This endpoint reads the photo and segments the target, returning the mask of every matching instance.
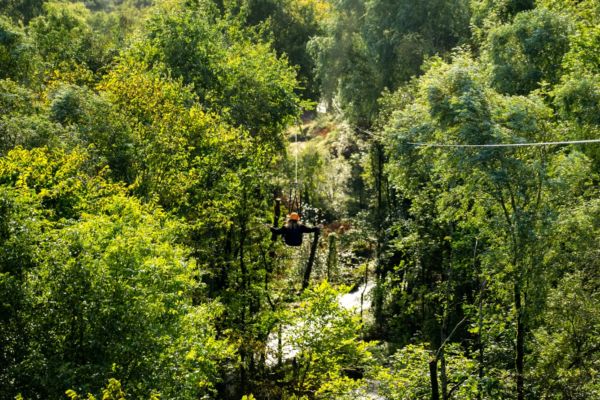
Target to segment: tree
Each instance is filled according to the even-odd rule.
[[[535,2],[532,0],[476,0],[471,2],[471,23],[475,45],[481,46],[485,41],[490,30],[498,26],[511,23],[516,15],[521,12],[531,10],[535,8]]]
[[[420,67],[425,57],[448,51],[469,37],[469,33],[466,28],[469,18],[468,4],[462,0],[450,1],[391,1],[383,0],[359,1],[352,0],[337,2],[326,23],[325,34],[314,39],[311,45],[317,66],[317,75],[322,85],[322,95],[328,100],[338,102],[347,117],[353,123],[367,127],[375,121],[377,110],[377,100],[385,88],[394,91],[413,76],[421,74]]]
[[[34,74],[35,56],[35,51],[29,39],[22,28],[13,24],[8,18],[0,15],[0,79],[11,79],[17,81],[30,82],[36,79]]]
[[[359,317],[348,310],[343,310],[338,303],[337,292],[325,282],[308,291],[299,308],[291,312],[289,321],[290,326],[284,338],[284,347],[292,347],[296,353],[292,365],[292,369],[287,371],[285,380],[289,388],[289,395],[304,396],[316,391],[318,398],[333,399],[345,392],[352,393],[349,389],[355,386],[365,386],[358,378],[355,383],[351,379],[343,380],[344,375],[360,375],[362,370],[369,365],[371,358],[369,350],[370,344],[359,339]]]
[[[156,13],[146,24],[144,38],[136,44],[131,54],[134,58],[144,62],[164,75],[170,74],[177,79],[181,78],[184,85],[191,85],[201,104],[208,110],[221,114],[234,126],[240,126],[262,141],[278,148],[282,148],[281,130],[299,115],[298,98],[294,91],[297,85],[295,72],[284,59],[279,59],[268,43],[262,42],[249,30],[243,29],[236,21],[221,17],[211,2],[202,1],[192,4],[176,0],[158,8]]]
[[[87,88],[74,85],[55,83],[53,88],[48,91],[49,108],[48,112],[50,120],[61,126],[68,133],[62,137],[62,144],[72,148],[80,146],[86,148],[90,157],[90,161],[100,167],[107,165],[110,169],[112,177],[119,181],[130,184],[134,182],[136,174],[134,163],[134,155],[139,143],[135,142],[133,132],[133,122],[120,112],[108,99],[106,93],[97,94]]]
[[[28,27],[28,31],[38,55],[42,60],[41,71],[45,80],[61,80],[70,83],[92,86],[100,73],[102,68],[109,64],[116,55],[117,51],[116,47],[124,40],[123,36],[127,33],[116,30],[122,21],[112,17],[101,18],[98,14],[93,14],[80,2],[51,1],[44,3],[44,13],[31,21]]]
[[[183,229],[180,222],[171,219],[160,209],[126,196],[121,186],[108,183],[100,176],[88,176],[82,167],[87,158],[81,153],[53,153],[40,149],[31,151],[13,150],[0,163],[0,181],[3,197],[3,212],[8,218],[2,237],[2,287],[15,295],[12,308],[3,310],[2,324],[9,334],[1,357],[9,362],[0,373],[2,381],[11,382],[9,397],[19,392],[28,397],[59,397],[69,388],[77,387],[90,392],[97,392],[109,377],[117,376],[137,395],[147,394],[154,388],[166,394],[177,393],[187,396],[212,395],[219,378],[219,364],[232,353],[226,342],[217,338],[212,320],[220,313],[218,303],[200,302],[198,270],[187,249],[175,243]],[[23,235],[26,226],[34,228],[32,238]],[[33,205],[26,213],[20,205]],[[16,331],[21,325],[26,329],[22,332]],[[15,256],[21,261],[10,263]]]
[[[525,398],[525,382],[527,342],[531,331],[540,322],[535,317],[543,308],[549,271],[541,256],[550,246],[549,229],[556,220],[555,209],[569,202],[562,194],[557,183],[579,184],[586,163],[577,163],[567,169],[563,167],[566,155],[554,150],[456,148],[452,149],[416,148],[406,142],[439,142],[447,144],[477,144],[544,140],[554,133],[551,123],[551,112],[538,97],[501,97],[486,86],[485,75],[471,59],[460,56],[450,64],[438,62],[420,79],[415,103],[393,116],[388,127],[388,142],[394,184],[410,204],[409,219],[415,226],[402,241],[407,244],[420,226],[433,242],[430,246],[421,247],[424,238],[417,236],[413,251],[424,274],[430,273],[431,268],[441,268],[441,278],[458,292],[472,299],[477,295],[473,290],[488,281],[505,282],[493,288],[504,307],[510,305],[514,318],[508,322],[516,341],[514,349],[517,397]],[[482,269],[475,277],[457,277],[457,287],[451,284],[461,265],[472,266],[482,261]],[[476,243],[482,241],[481,258],[468,251],[469,243]],[[582,155],[573,151],[571,161],[580,159]],[[479,284],[469,286],[468,279],[478,279]],[[447,328],[442,330],[442,342],[449,332]],[[442,229],[443,234],[432,235],[434,229]],[[425,282],[430,282],[433,277],[425,275]],[[449,320],[448,327],[460,324]],[[453,267],[443,273],[445,264]],[[467,245],[461,252],[462,242]]]
[[[598,335],[598,314],[594,311],[598,306],[598,292],[597,259],[592,254],[592,248],[597,236],[598,203],[594,194],[597,189],[585,184],[589,178],[590,161],[584,158],[564,161],[561,168],[569,168],[571,174],[577,174],[576,180],[583,184],[577,185],[560,185],[563,195],[573,200],[560,209],[561,217],[553,227],[552,237],[555,251],[550,252],[547,256],[549,264],[553,266],[554,273],[552,279],[556,282],[548,292],[547,305],[540,319],[543,323],[533,333],[537,345],[532,349],[531,362],[531,374],[536,395],[552,399],[593,397],[598,389],[598,380],[593,375],[598,357],[596,342]],[[573,164],[580,164],[579,168],[572,168]]]
[[[0,154],[3,155],[16,146],[22,146],[27,148],[45,146],[58,146],[59,137],[65,134],[64,130],[59,126],[48,119],[47,115],[42,112],[43,106],[36,100],[34,92],[10,80],[0,80],[0,130]]]
[[[22,21],[25,25],[33,18],[42,13],[42,11],[44,0],[7,0],[0,5],[0,13],[11,17],[15,21]]]
[[[250,26],[265,28],[270,32],[268,36],[279,56],[288,57],[290,64],[298,68],[298,78],[300,87],[296,91],[304,98],[318,101],[319,91],[318,83],[315,79],[314,72],[315,64],[307,49],[307,45],[310,39],[321,32],[321,24],[329,11],[329,4],[322,0],[283,1],[267,0],[245,0],[226,3],[235,3],[227,6],[227,11],[236,14],[240,13],[246,24]]]
[[[561,64],[563,57],[569,48],[569,33],[571,29],[570,22],[564,17],[551,11],[541,8],[535,10],[519,13],[512,23],[496,27],[490,31],[486,44],[492,71],[492,84],[500,93],[524,95],[540,87],[542,82],[553,85],[558,82],[562,73]]]
[[[574,33],[570,37],[570,45],[569,52],[564,56],[562,66],[565,72],[562,76],[560,83],[556,85],[551,93],[553,97],[553,104],[561,119],[569,125],[569,129],[575,131],[578,138],[587,138],[595,136],[600,122],[598,118],[598,110],[600,110],[600,95],[598,83],[600,78],[600,61],[597,56],[600,42],[600,30],[597,26],[597,22],[600,21],[600,13],[593,3],[584,1],[579,4],[569,2],[567,9],[571,18],[575,23]],[[600,158],[597,146],[587,146],[584,151],[594,162],[594,171],[598,171],[598,163]],[[555,9],[559,6],[554,2],[548,2],[551,9]]]

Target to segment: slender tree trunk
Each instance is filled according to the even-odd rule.
[[[375,322],[377,329],[380,333],[383,331],[384,322],[383,309],[383,291],[381,286],[385,277],[384,267],[382,258],[383,250],[384,233],[383,226],[385,213],[383,199],[383,177],[384,159],[383,146],[376,142],[374,146],[376,160],[376,174],[375,179],[377,198],[377,208],[376,212],[377,234],[376,263],[376,268],[377,288],[374,294],[373,302]]]
[[[453,255],[451,246],[449,241],[444,240],[442,243],[443,253],[442,265],[445,265],[445,273],[446,279],[445,292],[444,296],[445,300],[443,307],[443,317],[440,336],[441,344],[439,355],[440,363],[440,372],[441,390],[442,400],[448,400],[448,383],[446,367],[446,363],[444,347],[449,335],[448,328],[452,305],[452,297],[451,292],[453,288],[453,278],[452,259]],[[450,225],[448,235],[452,237],[453,227]]]
[[[278,335],[277,350],[278,364],[278,368],[281,368],[283,364],[283,345],[282,341],[283,335],[283,328],[281,322],[278,327]]]
[[[276,197],[274,206],[273,225],[274,227],[278,227],[279,223],[279,219],[281,214],[281,199]],[[277,237],[277,235],[273,233],[272,237],[273,242]]]
[[[331,282],[333,275],[337,270],[337,248],[336,235],[332,232],[328,237],[328,244],[327,269],[327,281]]]
[[[483,331],[483,300],[481,297],[479,303],[478,328],[478,356],[479,360],[478,373],[479,378],[478,389],[478,394],[477,396],[478,400],[482,400],[482,384],[485,372],[484,367],[484,346],[482,337]],[[482,297],[483,293],[479,296]]]
[[[517,281],[514,285],[515,310],[517,319],[516,321],[517,325],[516,342],[516,369],[517,377],[516,375],[517,393],[517,400],[524,400],[524,374],[523,376],[524,368],[524,336],[525,332],[522,314],[521,291],[519,282]]]
[[[523,323],[521,295],[521,289],[520,285],[521,279],[519,257],[521,248],[519,239],[517,235],[519,231],[519,220],[515,223],[509,212],[500,190],[500,195],[499,200],[502,207],[509,230],[509,234],[511,238],[513,257],[512,264],[517,272],[514,278],[514,301],[517,327],[516,338],[516,351],[515,364],[516,374],[517,400],[524,400],[524,337],[525,331]],[[516,204],[515,195],[509,186],[510,204],[514,215],[518,209]]]
[[[246,235],[246,224],[244,220],[241,225],[240,235],[239,242],[239,261],[240,269],[242,276],[242,286],[244,289],[248,287],[248,272],[247,267],[245,263],[245,253],[244,251]]]
[[[240,377],[240,394],[243,395],[246,393],[248,384],[247,372],[245,364],[246,362],[247,354],[246,356],[246,352],[242,347],[239,351],[240,357],[240,371],[239,369]]]
[[[309,257],[308,263],[304,274],[302,286],[302,290],[304,290],[308,287],[315,259],[317,248],[319,236],[319,231],[314,232],[314,236]]]
[[[281,212],[281,199],[276,197],[274,206],[273,225],[274,227],[278,227],[279,223],[279,220]],[[271,260],[268,264],[268,272],[272,272],[274,263],[273,260],[275,257],[275,249],[271,244],[269,252],[269,256]],[[272,233],[271,237],[272,245],[277,239],[277,235],[274,233]]]
[[[234,226],[231,226],[228,230],[223,251],[225,260],[229,261],[234,258],[233,242],[234,238]],[[219,281],[220,288],[228,287],[228,275],[227,262],[221,262],[220,277],[219,276],[220,282]]]
[[[448,400],[448,384],[446,367],[446,363],[445,354],[443,350],[441,351],[439,356],[440,362],[440,373],[441,389],[442,399],[444,400]]]
[[[482,384],[485,372],[484,367],[484,354],[483,331],[483,301],[484,291],[487,283],[485,279],[483,279],[480,288],[478,310],[478,335],[477,339],[478,355],[478,378],[479,376],[477,399],[482,400]],[[473,269],[479,269],[479,274],[481,278],[483,276],[481,269],[477,264],[477,253],[478,241],[476,238],[473,254]]]
[[[430,378],[431,386],[431,400],[439,400],[439,390],[437,374],[437,357],[433,356],[429,363]]]

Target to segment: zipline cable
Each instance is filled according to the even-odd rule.
[[[585,140],[562,141],[542,142],[511,143],[483,144],[451,144],[431,143],[407,142],[406,144],[419,147],[451,148],[488,148],[511,147],[527,147],[551,145],[562,145],[581,144],[600,143],[600,139],[587,139]]]
[[[436,143],[414,142],[409,142],[403,143],[418,147],[450,148],[492,148],[515,147],[529,147],[551,145],[587,144],[600,143],[600,139],[586,139],[582,140],[560,141],[538,142],[510,143],[475,144],[450,144]],[[355,126],[352,127],[371,136],[377,133]]]

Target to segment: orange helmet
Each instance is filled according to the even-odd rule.
[[[299,221],[300,217],[298,213],[294,212],[293,212],[289,214],[288,218],[291,220],[295,221]]]

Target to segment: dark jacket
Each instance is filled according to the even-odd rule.
[[[290,246],[300,246],[302,243],[303,234],[306,233],[318,232],[320,228],[316,227],[310,228],[301,223],[297,223],[293,221],[290,221],[280,228],[270,227],[271,231],[276,235],[282,235],[285,243]]]

